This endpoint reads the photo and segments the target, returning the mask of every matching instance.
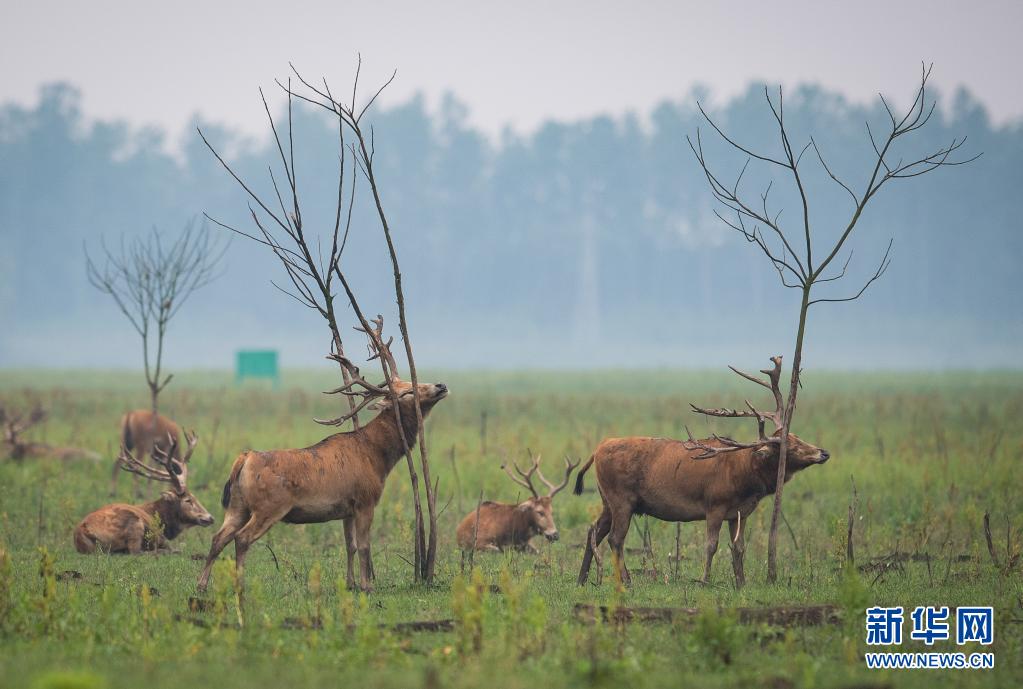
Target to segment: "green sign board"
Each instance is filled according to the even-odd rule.
[[[276,389],[279,384],[278,354],[276,350],[243,350],[236,353],[236,383],[240,383],[247,378],[258,378],[271,379]]]

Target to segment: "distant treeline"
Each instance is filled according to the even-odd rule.
[[[424,361],[439,366],[667,365],[716,366],[791,349],[792,297],[756,250],[716,221],[707,185],[684,139],[702,124],[692,96],[636,116],[547,123],[529,136],[506,133],[495,143],[466,124],[466,109],[450,96],[433,112],[419,99],[375,113],[376,163],[408,285],[413,334]],[[171,234],[203,212],[250,231],[245,198],[194,134],[176,157],[165,152],[164,132],[84,119],[75,87],[59,84],[45,87],[35,108],[0,107],[0,365],[134,365],[136,351],[127,325],[85,279],[83,248],[155,226]],[[962,91],[946,99],[917,142],[928,150],[968,133],[967,151],[985,153],[976,163],[887,187],[865,216],[849,271],[854,280],[872,273],[889,238],[895,237],[892,268],[859,303],[826,306],[813,314],[808,366],[1017,366],[1023,326],[1020,286],[1023,126],[994,126],[982,106]],[[175,323],[170,347],[173,364],[228,366],[235,347],[279,346],[286,365],[314,365],[327,348],[321,325],[268,283],[282,274],[262,247],[235,237],[222,278],[200,292]],[[861,106],[813,85],[786,94],[786,114],[796,137],[814,136],[837,170],[855,186],[865,185],[871,150],[864,122],[881,127],[887,118],[880,106]],[[318,114],[301,108],[295,112],[296,155],[307,230],[326,229],[333,223],[338,153],[335,127]],[[368,310],[391,313],[390,270],[367,199],[361,196],[345,261]],[[763,101],[763,87],[754,85],[744,94],[713,109],[721,125],[742,142],[772,153],[777,149],[775,124]],[[269,142],[253,143],[223,125],[196,122],[245,177],[265,191],[276,150]],[[809,162],[814,220],[822,235],[839,231],[850,209],[813,160]],[[743,163],[719,146],[705,125],[701,132],[725,178],[733,178]],[[793,232],[799,229],[795,207],[776,183],[775,198]],[[766,180],[753,171],[744,182],[754,188]],[[238,108],[262,108],[257,96]]]

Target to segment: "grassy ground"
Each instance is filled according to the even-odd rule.
[[[461,578],[454,528],[483,490],[487,498],[511,501],[523,495],[498,469],[504,458],[524,459],[527,447],[543,454],[550,473],[564,454],[586,457],[604,435],[682,435],[683,422],[702,435],[712,428],[686,411],[689,401],[734,405],[751,391],[725,374],[663,371],[583,373],[538,372],[426,374],[453,389],[428,422],[434,474],[440,477],[441,528],[437,582],[431,589],[411,584],[411,504],[408,473],[400,463],[390,478],[373,529],[378,591],[367,598],[344,592],[341,524],[276,527],[249,555],[244,608],[237,606],[228,548],[214,575],[215,610],[191,614],[187,603],[214,528],[190,530],[174,542],[179,554],[135,557],[81,556],[72,549],[71,529],[83,515],[107,502],[119,417],[124,410],[147,403],[138,375],[95,372],[0,372],[0,401],[16,407],[38,399],[52,414],[32,435],[35,440],[91,448],[106,457],[101,463],[0,459],[0,600],[0,686],[124,687],[334,685],[356,681],[367,687],[570,686],[929,686],[935,681],[963,686],[1023,686],[1023,582],[1019,569],[1003,574],[991,564],[981,528],[988,510],[1002,563],[1023,544],[1019,470],[1023,449],[1023,373],[807,374],[795,432],[832,452],[832,461],[796,476],[786,492],[788,529],[781,534],[780,583],[770,587],[764,580],[769,503],[749,517],[746,589],[735,591],[724,539],[709,588],[692,583],[701,571],[704,525],[684,525],[677,577],[674,525],[636,521],[628,546],[641,546],[640,529],[649,528],[653,554],[629,554],[634,588],[620,593],[608,575],[600,587],[574,585],[586,528],[599,510],[599,496],[560,494],[555,505],[561,541],[540,545],[541,555],[479,555],[477,573]],[[201,436],[189,477],[193,491],[219,520],[221,487],[234,456],[243,449],[306,446],[327,434],[310,417],[328,415],[336,401],[317,393],[334,381],[330,373],[289,373],[280,392],[259,386],[235,388],[222,372],[185,372],[165,392],[164,409]],[[995,670],[874,671],[865,669],[864,607],[872,605],[994,605]],[[737,624],[736,607],[826,603],[839,605],[844,620],[835,626],[789,628]],[[694,619],[670,624],[582,624],[572,614],[576,603],[640,606],[692,606],[705,612]],[[852,478],[860,496],[854,536],[857,566],[896,552],[921,555],[884,574],[845,566],[846,526]],[[403,633],[386,625],[452,617],[454,631]],[[953,644],[905,642],[898,650],[962,650]],[[319,618],[323,629],[283,629],[285,620]],[[134,500],[131,477],[122,475],[116,501]],[[749,436],[741,422],[718,422],[716,429]],[[81,579],[58,580],[68,569],[81,573]],[[146,500],[158,487],[141,485]]]

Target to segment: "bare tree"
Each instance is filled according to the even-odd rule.
[[[890,182],[917,177],[941,168],[965,164],[979,157],[958,158],[956,154],[967,139],[957,138],[925,155],[903,154],[914,133],[926,126],[935,110],[935,101],[928,103],[927,88],[931,67],[922,66],[920,82],[913,101],[904,114],[897,114],[882,95],[880,99],[888,119],[886,131],[878,135],[867,122],[866,133],[872,148],[872,163],[863,186],[842,180],[830,166],[813,136],[800,146],[792,142],[785,120],[782,90],[780,86],[775,97],[765,87],[764,96],[777,127],[781,156],[756,152],[721,129],[699,104],[700,111],[706,121],[725,142],[747,158],[732,183],[726,183],[707,161],[699,128],[694,139],[686,137],[715,199],[722,208],[714,211],[718,218],[748,242],[757,246],[777,272],[783,285],[800,291],[801,299],[788,394],[781,416],[780,457],[768,546],[768,581],[773,582],[777,579],[777,531],[782,512],[782,498],[788,448],[787,436],[792,423],[800,381],[803,347],[809,308],[817,303],[856,301],[890,266],[891,240],[877,265],[856,290],[839,297],[814,297],[814,288],[822,284],[844,280],[852,255],[851,248],[841,270],[834,269],[833,264],[842,252],[869,202]],[[801,165],[805,153],[811,149],[821,171],[849,197],[851,207],[850,215],[838,237],[822,254],[824,258],[815,262],[813,240],[814,231],[806,182],[807,171]],[[764,167],[771,172],[779,170],[798,196],[800,205],[799,239],[793,239],[779,223],[781,212],[771,207],[770,194],[774,181],[773,177],[764,190],[751,195],[740,186],[750,164]]]
[[[356,429],[359,425],[356,385],[361,385],[358,370],[345,354],[334,303],[336,281],[341,285],[357,320],[356,329],[370,337],[372,359],[379,360],[389,394],[396,403],[396,393],[391,382],[397,374],[397,364],[389,349],[393,338],[384,341],[381,318],[368,320],[359,304],[340,261],[351,229],[359,174],[367,182],[392,267],[399,324],[415,398],[415,411],[419,425],[418,441],[429,519],[429,532],[424,525],[418,477],[410,446],[404,448],[411,480],[416,519],[414,579],[432,583],[435,567],[436,545],[436,485],[431,480],[416,368],[408,328],[399,262],[374,169],[375,139],[372,127],[367,128],[363,120],[382,91],[393,81],[394,75],[360,105],[358,98],[360,58],[353,82],[349,103],[336,99],[325,79],[321,86],[311,84],[291,65],[299,90],[293,89],[292,80],[275,82],[287,96],[287,131],[280,131],[263,91],[259,91],[275,142],[286,186],[283,193],[273,168],[268,171],[275,196],[268,200],[261,198],[234,171],[200,131],[204,143],[250,198],[249,212],[258,232],[248,233],[215,220],[217,224],[269,247],[283,265],[291,286],[274,285],[305,306],[318,312],[326,320],[332,338],[329,358],[339,363],[343,384],[329,393],[346,397],[349,411],[331,420],[315,420],[321,424],[340,426],[350,419]],[[328,233],[329,252],[324,256],[319,232],[311,237],[303,223],[294,155],[293,112],[295,99],[327,110],[336,121],[339,157],[336,208],[333,224]],[[400,409],[397,403],[391,405],[400,427]]]
[[[101,240],[103,266],[96,266],[86,248],[86,263],[88,278],[93,286],[112,297],[118,307],[142,339],[145,377],[149,388],[154,421],[158,412],[158,398],[173,376],[163,374],[164,339],[170,322],[194,291],[206,285],[216,277],[216,270],[226,248],[213,238],[205,224],[198,224],[193,221],[187,224],[181,234],[171,241],[167,242],[155,228],[145,235],[122,240],[118,251],[113,251]]]

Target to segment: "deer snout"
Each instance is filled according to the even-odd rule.
[[[549,541],[553,542],[559,540],[559,533],[556,529],[554,530],[543,533],[544,537]]]
[[[828,461],[830,457],[830,453],[826,450],[821,449],[819,455],[818,462],[822,464]]]
[[[200,526],[209,526],[214,523],[214,519],[211,515],[207,514],[199,518],[198,522]]]
[[[440,394],[446,394],[448,391],[448,386],[444,383],[436,383],[435,388],[436,392]]]

